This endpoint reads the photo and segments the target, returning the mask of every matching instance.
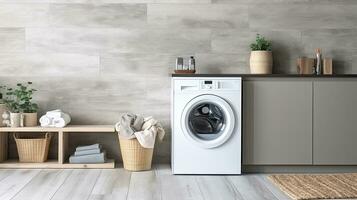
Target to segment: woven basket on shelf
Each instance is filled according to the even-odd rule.
[[[29,162],[33,163],[40,162],[45,162],[47,159],[49,148],[51,138],[51,134],[50,133],[46,133],[44,138],[19,138],[17,134],[15,132],[14,137],[16,143],[20,162]]]
[[[119,137],[119,141],[124,167],[127,170],[133,171],[137,171],[150,170],[151,168],[152,159],[153,155],[153,148],[145,148],[141,146],[137,139],[123,139]]]

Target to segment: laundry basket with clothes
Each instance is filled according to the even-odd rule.
[[[124,168],[131,171],[138,171],[147,170],[151,169],[151,166],[156,137],[161,141],[164,139],[165,132],[160,123],[151,116],[145,118],[141,115],[136,115],[131,113],[127,113],[122,115],[119,122],[115,126],[119,138],[120,148],[123,160]]]

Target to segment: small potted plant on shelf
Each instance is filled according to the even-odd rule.
[[[10,111],[10,116],[11,126],[20,126],[21,122],[23,122],[23,126],[29,127],[32,126],[37,126],[37,115],[38,105],[32,102],[32,98],[33,94],[36,90],[31,88],[32,82],[27,82],[26,84],[18,83],[15,89],[11,88],[7,88],[6,98],[5,101],[7,106]]]
[[[251,50],[250,61],[250,69],[252,74],[270,74],[272,73],[272,69],[273,61],[271,48],[272,48],[271,42],[266,40],[266,39],[258,34],[257,33],[256,40],[256,41],[250,45]]]

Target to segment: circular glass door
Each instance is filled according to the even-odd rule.
[[[182,121],[183,131],[189,140],[202,147],[209,148],[217,147],[227,141],[233,132],[235,123],[235,119],[233,111],[229,104],[221,98],[213,95],[202,95],[190,101],[186,106],[183,113],[182,117]]]

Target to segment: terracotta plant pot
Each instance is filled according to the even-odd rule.
[[[24,117],[24,123],[23,123],[25,127],[32,127],[37,126],[38,116],[37,118],[37,113],[22,113]]]
[[[250,61],[250,70],[252,74],[271,74],[272,72],[273,61],[272,52],[270,51],[253,51],[251,52]]]
[[[3,127],[7,125],[3,124],[3,120],[4,120],[2,116],[4,113],[5,112],[8,110],[6,104],[0,104],[0,121],[1,119],[0,123],[0,127]]]

